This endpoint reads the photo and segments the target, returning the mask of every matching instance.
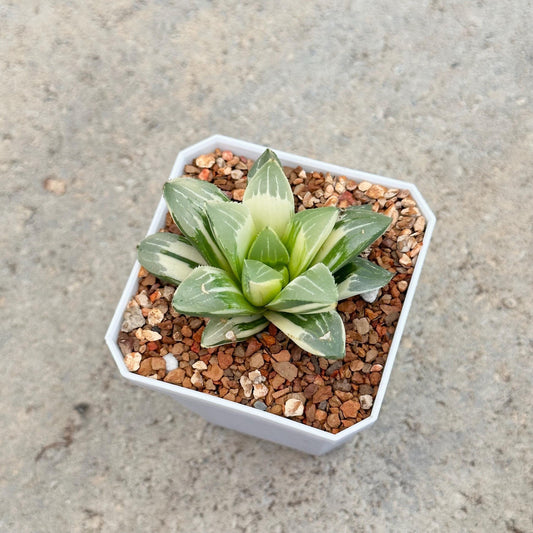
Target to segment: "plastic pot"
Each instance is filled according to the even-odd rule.
[[[136,294],[140,266],[138,262],[134,265],[106,334],[105,339],[122,376],[134,384],[170,395],[187,408],[214,424],[228,428],[315,455],[324,454],[352,440],[357,433],[373,425],[377,420],[395,360],[398,348],[423,265],[436,220],[434,215],[418,190],[413,184],[313,160],[274,149],[283,165],[303,168],[310,171],[329,172],[333,175],[344,175],[359,182],[363,180],[390,188],[408,189],[426,220],[426,226],[423,245],[418,257],[392,341],[377,394],[369,417],[336,434],[330,433],[293,420],[211,395],[133,373],[126,368],[117,341],[121,326],[123,313],[129,300]],[[184,166],[201,154],[210,153],[217,148],[255,159],[264,151],[265,147],[220,135],[214,135],[179,152],[176,159],[169,180],[183,175]],[[164,226],[167,207],[162,197],[147,233],[151,235]]]

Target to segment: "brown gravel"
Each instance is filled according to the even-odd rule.
[[[162,283],[144,269],[140,270],[138,291],[125,310],[123,326],[118,342],[128,368],[139,374],[268,411],[335,434],[369,416],[405,296],[423,239],[426,221],[408,192],[366,182],[356,183],[344,177],[284,167],[293,189],[297,210],[334,204],[340,208],[370,203],[373,210],[392,217],[392,223],[388,231],[362,255],[396,274],[391,282],[381,290],[375,302],[368,303],[358,296],[339,302],[338,309],[346,328],[346,357],[341,361],[329,360],[311,355],[299,348],[272,324],[261,333],[244,342],[206,349],[199,345],[206,319],[189,317],[176,313],[170,304],[175,288]],[[216,149],[214,153],[202,155],[185,167],[186,175],[214,183],[231,199],[241,201],[246,187],[247,173],[253,164],[252,160]],[[167,371],[164,355],[171,353],[178,360],[178,368]],[[164,231],[180,233],[168,214]]]

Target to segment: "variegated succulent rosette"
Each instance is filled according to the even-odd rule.
[[[313,354],[329,358],[343,358],[345,354],[345,333],[343,321],[336,310],[337,301],[380,288],[389,282],[393,274],[359,255],[386,231],[391,221],[389,217],[376,213],[367,205],[345,208],[323,207],[294,212],[294,199],[290,184],[275,153],[267,149],[254,164],[248,174],[248,183],[242,203],[232,201],[212,183],[188,177],[181,177],[165,183],[163,193],[173,220],[183,235],[161,232],[145,238],[138,247],[138,261],[151,273],[162,280],[177,286],[172,303],[175,310],[186,315],[210,318],[202,334],[201,345],[206,348],[241,341],[263,330],[270,322],[303,349]]]

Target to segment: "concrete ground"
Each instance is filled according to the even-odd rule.
[[[533,72],[532,5],[528,0],[446,1],[191,1],[171,2],[73,0],[69,2],[18,0],[0,4],[0,226],[0,351],[0,532],[8,532],[384,532],[532,532],[532,308]],[[209,425],[166,397],[130,386],[122,380],[102,340],[177,150],[217,132],[359,169],[415,182],[437,215],[438,223],[378,423],[344,448],[318,459]]]

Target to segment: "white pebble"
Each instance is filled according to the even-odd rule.
[[[379,293],[380,289],[376,289],[374,290],[368,291],[360,294],[360,295],[363,299],[365,301],[368,303],[373,303],[376,299]]]
[[[167,354],[162,357],[165,361],[166,365],[166,371],[168,372],[174,370],[178,368],[178,362],[174,355],[170,353]]]

